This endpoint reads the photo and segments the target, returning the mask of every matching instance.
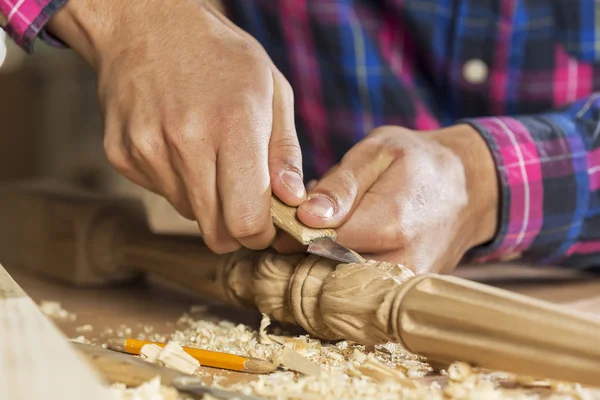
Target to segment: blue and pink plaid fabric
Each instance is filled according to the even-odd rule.
[[[0,24],[14,41],[28,52],[32,52],[35,39],[39,36],[52,44],[58,45],[59,43],[53,40],[51,36],[47,35],[43,28],[50,18],[68,0],[0,0]]]
[[[258,39],[295,89],[298,134],[303,148],[306,178],[317,178],[341,158],[346,151],[376,126],[392,124],[419,130],[427,130],[462,122],[470,123],[483,135],[493,152],[501,184],[501,218],[499,232],[493,242],[475,250],[471,256],[482,261],[518,257],[527,262],[552,263],[582,268],[600,267],[600,92],[600,43],[600,3],[593,0],[225,0],[229,18]],[[27,48],[47,17],[63,2],[54,0],[0,0],[0,11],[9,16],[8,33]],[[26,18],[14,18],[15,1],[27,10]]]

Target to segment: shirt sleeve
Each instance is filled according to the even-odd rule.
[[[39,37],[47,43],[54,46],[63,47],[63,43],[46,32],[44,28],[51,16],[66,4],[67,0],[0,0],[0,25],[14,41],[28,53],[32,53],[34,48],[34,41]]]
[[[467,257],[475,262],[496,261],[506,261],[514,259],[535,264],[564,265],[585,269],[600,268],[600,92],[562,109],[536,115],[468,119],[464,121],[477,129],[486,141],[495,159],[500,186],[501,205],[499,227],[496,237],[492,242],[474,249]]]

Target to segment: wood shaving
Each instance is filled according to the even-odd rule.
[[[209,394],[204,394],[202,398],[202,400],[223,400],[218,398],[217,398]]]
[[[462,362],[456,362],[451,364],[447,370],[448,378],[452,381],[459,382],[463,382],[467,380],[472,374],[473,376],[473,371],[470,365],[466,363]]]
[[[266,332],[266,328],[271,324],[271,320],[270,319],[267,315],[263,313],[262,318],[260,324],[259,331],[260,343],[263,344],[273,344],[275,341],[271,338],[269,336]]]
[[[82,335],[81,335],[74,338],[70,339],[71,341],[85,344],[89,344],[89,341]]]
[[[159,346],[155,344],[145,344],[140,350],[140,355],[142,359],[151,363],[156,363],[158,360],[158,358],[161,353],[163,349]]]
[[[273,363],[284,368],[306,375],[313,376],[320,376],[321,372],[320,366],[304,357],[295,351],[283,345],[273,356]]]
[[[184,351],[181,345],[171,340],[163,349],[155,345],[143,345],[142,350],[146,348],[145,352],[147,357],[150,362],[157,362],[165,366],[179,371],[183,373],[193,375],[200,366],[200,362]],[[158,347],[159,351],[154,348]]]
[[[85,324],[87,325],[84,325],[76,327],[76,331],[79,332],[92,332],[93,330],[93,326],[89,324]]]
[[[172,341],[180,345],[258,358],[277,363],[283,347],[292,350],[320,368],[320,376],[311,376],[289,371],[283,371],[258,376],[251,382],[228,384],[222,376],[213,376],[213,386],[219,388],[270,399],[285,400],[365,400],[369,399],[388,400],[501,400],[600,400],[600,391],[584,388],[579,385],[547,380],[539,380],[496,371],[482,371],[462,362],[455,362],[440,373],[447,378],[433,379],[429,377],[434,370],[424,358],[411,353],[395,343],[367,347],[348,341],[341,341],[334,343],[314,339],[307,335],[293,336],[266,332],[271,320],[264,317],[258,332],[245,325],[222,321],[216,323],[201,319],[197,320],[185,313],[177,322],[177,330],[163,337],[163,342]],[[128,327],[120,326],[120,332],[126,331]],[[213,398],[204,396],[208,400]]]
[[[504,373],[480,371],[465,363],[453,363],[445,372],[449,382],[439,382],[425,378],[434,371],[424,358],[410,353],[399,345],[391,343],[375,346],[369,349],[348,341],[342,341],[335,343],[323,342],[307,336],[272,335],[267,332],[268,320],[263,318],[260,329],[256,331],[247,326],[226,321],[215,323],[203,320],[195,320],[185,313],[178,322],[178,329],[169,336],[183,346],[194,347],[275,361],[282,345],[291,349],[298,347],[305,358],[320,366],[321,376],[309,376],[287,371],[258,376],[251,383],[221,384],[221,380],[215,380],[213,386],[236,391],[249,395],[261,396],[268,399],[299,400],[377,399],[386,400],[398,399],[455,400],[517,400],[558,399],[585,400],[600,399],[597,393],[576,385],[566,386],[547,384],[546,395],[540,394],[539,387],[532,388],[516,383],[517,377]],[[513,387],[503,386],[507,379],[512,379]]]
[[[122,384],[118,383],[110,386],[110,392],[116,400],[184,400],[185,398],[179,395],[178,391],[176,389],[162,385],[159,377],[158,377],[146,382],[139,386],[134,388],[129,388]]]
[[[47,316],[54,320],[67,321],[74,321],[77,319],[77,315],[66,310],[62,306],[60,302],[44,300],[40,302],[39,309]]]

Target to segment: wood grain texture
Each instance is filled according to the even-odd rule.
[[[426,275],[407,281],[389,303],[389,325],[407,349],[435,361],[448,362],[459,360],[490,369],[503,370],[525,375],[570,381],[595,386],[600,382],[600,348],[597,344],[600,331],[600,321],[596,318],[546,302],[478,283],[448,276]]]
[[[41,312],[36,305],[15,282],[2,266],[0,266],[0,399],[21,400],[53,399],[68,400],[104,400],[111,399],[111,395],[92,369],[71,347],[66,338]]]
[[[332,229],[317,229],[308,227],[299,220],[296,215],[296,208],[287,205],[273,195],[271,197],[271,214],[273,218],[273,221],[276,226],[289,234],[294,238],[304,245],[308,245],[320,239],[329,238],[335,241],[337,237],[336,232]]]
[[[171,274],[178,283],[213,275],[221,257],[211,252],[198,237],[163,235],[154,235],[148,228],[143,208],[138,200],[96,195],[53,185],[33,182],[27,183],[3,184],[0,189],[0,253],[4,256],[5,264],[14,267],[25,268],[48,277],[80,286],[89,286],[123,282],[135,279],[143,272]]]

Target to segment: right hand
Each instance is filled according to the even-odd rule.
[[[276,232],[270,214],[270,191],[288,205],[297,206],[305,200],[306,194],[302,178],[302,157],[295,131],[292,88],[259,44],[202,0],[181,0],[164,5],[162,0],[127,1],[115,0],[72,0],[50,20],[49,30],[77,51],[99,72],[99,99],[105,116],[105,150],[111,164],[123,175],[135,183],[164,196],[184,217],[197,220],[204,242],[216,253],[232,252],[242,246],[252,249],[263,249],[271,244]]]

